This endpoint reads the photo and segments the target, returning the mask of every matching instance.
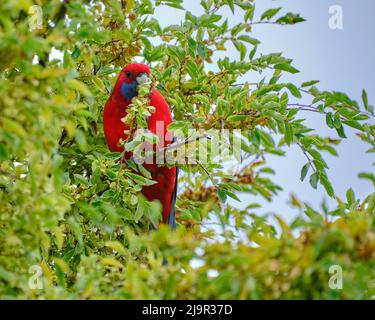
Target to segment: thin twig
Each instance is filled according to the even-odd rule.
[[[370,112],[369,112],[365,110],[361,110],[357,109],[355,110],[361,113],[365,114],[371,117],[375,117],[375,115]],[[315,97],[314,94],[307,90],[300,88],[299,89],[300,91],[309,95],[313,97]],[[323,99],[321,100],[324,102],[327,100]]]
[[[190,139],[185,139],[187,140],[178,143],[174,143],[169,145],[166,147],[159,150],[160,152],[167,151],[179,148],[179,147],[187,144],[191,142],[206,139],[211,139],[207,134],[203,134],[203,135],[195,137]]]
[[[209,172],[207,170],[198,160],[194,159],[194,160],[201,168],[206,174],[209,178],[214,186],[216,186],[216,184]]]
[[[313,112],[326,114],[328,112],[322,111],[321,111],[317,109],[312,105],[295,103],[288,104],[289,107],[298,107],[299,109],[300,110],[305,111],[309,111]]]
[[[313,170],[315,172],[317,171],[313,163],[313,162],[310,157],[306,151],[300,143],[298,143],[296,144],[300,147],[308,161],[310,166]]]

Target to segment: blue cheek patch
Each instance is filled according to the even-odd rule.
[[[130,100],[137,95],[137,82],[135,81],[131,83],[125,83],[125,82],[121,85],[121,89],[120,90],[125,99]]]

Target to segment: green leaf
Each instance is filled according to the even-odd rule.
[[[218,196],[219,200],[223,203],[225,203],[226,199],[227,199],[227,195],[223,190],[218,188],[217,191]]]
[[[249,115],[232,115],[227,118],[227,121],[232,122],[243,121],[249,119]]]
[[[237,38],[237,39],[241,41],[247,42],[255,46],[261,43],[260,42],[259,40],[254,38],[247,35],[242,35]]]
[[[305,178],[308,172],[310,167],[310,163],[305,164],[303,167],[302,166],[300,180],[303,181],[304,181]]]
[[[187,125],[185,121],[176,121],[172,122],[172,123],[168,125],[168,131],[176,131],[176,130],[185,128]]]
[[[316,171],[315,173],[313,173],[310,177],[309,181],[311,186],[315,189],[317,189],[317,187],[319,180],[319,175]]]
[[[198,43],[197,47],[197,51],[200,57],[204,60],[205,60],[206,56],[206,50],[205,46],[201,43]]]
[[[303,19],[299,14],[289,13],[287,13],[287,14],[277,19],[276,22],[282,24],[287,24],[291,25],[305,21],[304,17]]]
[[[191,37],[187,37],[189,38],[187,40],[189,49],[194,53],[196,51],[197,45],[196,41]]]
[[[72,231],[76,239],[81,246],[83,245],[83,235],[81,226],[79,222],[73,217],[69,217],[67,220],[68,223],[70,228]]]
[[[293,140],[293,128],[291,124],[287,122],[285,124],[285,133],[284,138],[287,145],[288,145],[289,147]]]
[[[318,151],[311,148],[306,151],[313,157],[314,161],[317,165],[322,166],[322,168],[327,168],[327,164],[326,163],[319,152]]]
[[[254,46],[254,47],[249,54],[249,59],[252,60],[253,60],[254,57],[258,48],[258,46]]]
[[[252,20],[253,19],[254,11],[254,6],[252,6],[251,3],[249,9],[246,10],[244,17],[245,22],[249,20]],[[238,5],[240,5],[239,3]]]
[[[14,284],[16,281],[16,274],[13,273],[8,271],[2,266],[0,266],[0,279],[1,279],[9,283],[10,284]]]
[[[289,64],[285,63],[279,63],[274,66],[274,69],[286,71],[293,74],[299,73],[299,70],[295,68]]]
[[[196,79],[198,76],[198,68],[196,64],[193,61],[189,60],[186,63],[186,67],[189,74],[192,79]]]
[[[342,125],[341,119],[339,113],[335,113],[335,115],[333,117],[333,124],[335,128],[340,128]]]
[[[71,54],[71,56],[73,59],[77,59],[80,55],[80,49],[77,47],[76,46]]]
[[[246,50],[247,50],[245,45],[243,43],[236,40],[234,40],[232,41],[237,50],[239,51],[240,55],[240,59],[243,60],[244,60],[246,54]]]
[[[281,9],[281,7],[277,8],[273,8],[269,9],[264,12],[263,13],[261,16],[261,20],[269,20],[277,14]]]
[[[134,218],[135,221],[139,221],[141,219],[148,209],[148,205],[147,201],[143,195],[138,195],[138,201],[137,208],[135,213]]]
[[[208,15],[209,14],[201,16],[198,19],[200,26],[204,27],[213,28],[216,26],[213,24],[221,20],[222,16],[220,15],[216,15],[214,14]]]
[[[289,109],[287,116],[288,119],[293,119],[294,116],[298,113],[299,109],[300,108],[291,108],[293,109]]]
[[[342,124],[340,128],[336,128],[337,134],[338,132],[339,137],[343,138],[347,138],[345,134],[345,132],[343,127]]]
[[[302,96],[299,90],[294,84],[290,83],[289,82],[286,86],[294,97],[299,98],[303,97]]]
[[[2,144],[0,144],[0,161],[3,161],[8,159],[9,155],[9,153],[5,146]]]
[[[363,104],[365,109],[368,110],[368,98],[367,93],[364,89],[362,92],[362,98]]]
[[[128,142],[124,145],[125,150],[128,151],[133,151],[138,147],[141,145],[142,145],[143,142],[141,138],[137,138],[139,139],[134,139]]]
[[[74,180],[77,185],[88,186],[89,184],[88,180],[83,176],[80,174],[74,174]]]
[[[320,223],[323,222],[323,218],[321,214],[318,212],[312,209],[309,205],[305,204],[306,209],[305,212],[305,213],[311,220],[312,221]]]
[[[136,174],[129,172],[128,172],[125,174],[135,182],[143,186],[148,186],[156,184],[157,182],[146,178]]]
[[[93,82],[100,91],[104,93],[108,93],[107,92],[106,88],[104,84],[100,78],[96,76],[93,76],[92,79]]]
[[[328,112],[326,115],[326,122],[327,126],[331,128],[335,128],[333,117],[331,112]]]
[[[228,190],[224,189],[220,189],[222,193],[223,193],[232,198],[233,199],[237,200],[237,201],[241,202],[239,198],[235,195],[236,194]]]
[[[182,1],[178,0],[166,0],[164,3],[165,5],[176,9],[185,10],[183,6],[181,5]]]
[[[148,216],[152,224],[155,228],[157,228],[159,223],[162,219],[162,214],[161,216],[162,208],[162,207],[159,201],[152,201],[148,210]]]
[[[69,88],[74,89],[78,91],[82,94],[87,97],[91,97],[92,95],[91,91],[90,91],[86,85],[86,84],[81,81],[74,79],[72,79],[68,81],[67,84]]]
[[[226,1],[232,12],[233,14],[234,12],[234,0],[226,0]]]
[[[371,181],[374,187],[375,187],[375,175],[372,173],[366,172],[362,172],[358,174],[358,178],[361,179],[365,179]]]
[[[310,81],[302,83],[301,87],[303,88],[306,87],[312,86],[320,82],[319,80],[313,80],[311,81]]]
[[[344,123],[344,124],[351,127],[361,131],[365,131],[364,127],[357,121],[353,120],[346,120],[342,122]]]
[[[240,23],[236,25],[231,29],[231,36],[234,37],[238,34],[247,27],[246,26],[246,25],[242,23]]]
[[[350,205],[354,203],[355,201],[355,194],[352,188],[351,188],[347,190],[346,195],[347,203]]]
[[[326,175],[327,174],[321,174],[319,178],[320,178],[320,183],[322,184],[326,191],[329,196],[332,197],[334,196],[334,191],[331,184]]]
[[[210,91],[210,95],[213,100],[216,100],[217,98],[217,86],[213,84],[212,86],[211,84]]]
[[[87,140],[86,142],[86,137],[83,131],[79,129],[77,129],[74,131],[75,135],[75,139],[81,151],[86,152],[88,149]]]
[[[110,248],[115,251],[121,255],[126,256],[127,252],[123,245],[118,241],[106,241],[105,244],[105,246]]]

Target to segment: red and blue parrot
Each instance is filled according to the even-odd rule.
[[[110,151],[115,152],[124,152],[124,146],[120,144],[120,139],[126,140],[129,137],[123,132],[130,129],[120,120],[125,117],[127,113],[127,108],[131,102],[132,98],[137,97],[138,85],[145,83],[150,73],[150,69],[147,65],[139,63],[133,63],[124,67],[120,73],[110,96],[104,107],[103,120],[103,125],[106,142]],[[151,172],[152,179],[157,182],[153,185],[143,187],[142,192],[145,197],[150,201],[159,200],[162,206],[162,221],[175,229],[175,207],[177,188],[177,176],[178,172],[177,167],[159,166],[156,164],[145,164],[144,167]],[[159,140],[158,146],[163,148],[169,145],[173,141],[166,139],[171,135],[167,135],[167,127],[172,122],[172,118],[170,110],[162,95],[155,89],[151,89],[149,97],[149,105],[154,107],[155,111],[148,117],[147,122],[148,130],[154,134],[158,134]],[[164,131],[164,135],[160,134],[160,129],[156,131],[156,123],[162,123]],[[125,152],[126,159],[132,156]]]

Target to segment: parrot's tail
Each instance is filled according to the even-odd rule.
[[[171,198],[170,207],[170,211],[168,216],[166,220],[166,224],[169,225],[172,230],[176,229],[176,216],[175,205],[177,196],[178,176],[179,169],[176,166],[176,178],[174,187]],[[155,228],[151,222],[149,225],[149,229],[150,231],[155,230]]]
[[[179,169],[180,168],[176,167],[176,175],[174,189],[171,198],[170,208],[170,212],[166,221],[167,223],[171,228],[171,229],[175,229],[176,227],[176,214],[175,207],[177,195],[178,179],[178,175]]]

